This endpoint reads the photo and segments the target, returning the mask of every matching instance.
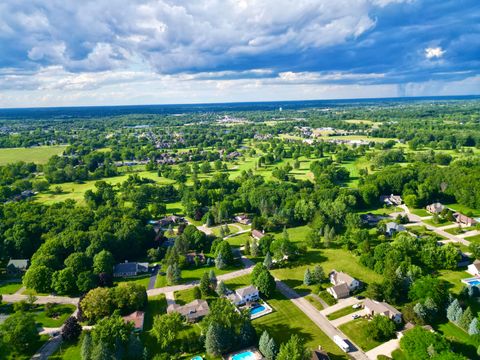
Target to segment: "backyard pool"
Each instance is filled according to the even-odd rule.
[[[202,360],[204,359],[200,356],[196,356],[192,358],[190,359],[192,360]]]
[[[251,315],[255,315],[265,310],[266,308],[262,305],[260,305],[250,309],[250,313]]]
[[[463,280],[461,281],[470,286],[479,286],[480,284],[480,279],[478,278],[468,278],[466,279],[461,279]]]
[[[231,359],[234,360],[256,360],[256,358],[255,354],[251,351],[247,351],[233,355]]]

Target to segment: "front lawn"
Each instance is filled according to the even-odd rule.
[[[466,206],[459,204],[454,203],[452,204],[446,204],[445,206],[463,214],[469,216],[476,217],[480,216],[480,211],[475,209],[470,208]]]
[[[366,319],[360,318],[347,323],[340,326],[339,329],[349,338],[365,352],[370,350],[382,344],[382,343],[370,337],[367,330],[367,326],[368,322]]]
[[[314,295],[310,294],[305,297],[306,300],[308,301],[320,311],[324,309],[323,305],[321,303]]]
[[[151,273],[145,273],[147,274],[142,274],[137,276],[120,278],[115,278],[114,280],[114,284],[117,284],[125,282],[130,282],[138,284],[143,286],[146,288],[148,288],[149,281]]]
[[[422,217],[430,216],[431,214],[424,209],[422,208],[417,209],[413,208],[410,208],[411,213],[413,213],[415,215]]]
[[[22,283],[20,282],[9,282],[1,284],[0,285],[0,294],[13,294],[19,290],[22,286]]]
[[[471,277],[471,275],[465,272],[463,267],[463,270],[440,270],[439,273],[439,278],[440,278],[448,282],[450,286],[450,291],[458,295],[465,285],[465,284],[461,282],[461,280],[466,278]]]
[[[49,360],[76,360],[81,359],[81,346],[83,337],[81,336],[77,341],[67,342],[63,341],[60,346],[58,350],[52,355],[54,356],[49,357]]]
[[[477,235],[466,237],[465,236],[465,240],[476,243],[480,243],[480,234],[477,234]]]
[[[452,350],[456,353],[462,354],[468,358],[473,359],[478,357],[477,349],[480,344],[480,341],[475,341],[474,337],[471,336],[462,329],[450,322],[438,325],[437,331],[447,338],[452,346]]]
[[[251,244],[252,240],[252,239],[249,233],[243,233],[241,234],[230,237],[226,239],[225,240],[229,242],[231,246],[242,246],[249,240]]]
[[[346,306],[348,307],[343,308],[328,315],[327,316],[328,319],[330,320],[334,320],[353,313],[361,309],[358,309],[360,308],[355,309],[351,306]]]
[[[428,220],[423,220],[423,222],[434,227],[441,227],[454,224],[453,222],[445,220],[441,220],[437,223],[436,223],[431,219],[426,219]]]
[[[66,320],[75,310],[76,307],[74,305],[64,304],[54,304],[52,308],[52,317],[47,316],[45,309],[45,305],[37,305],[37,308],[33,310],[36,324],[40,326],[46,328],[53,328],[60,327]]]

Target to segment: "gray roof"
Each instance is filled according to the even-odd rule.
[[[249,295],[258,293],[258,289],[252,285],[250,285],[250,286],[242,288],[236,290],[236,293],[242,298]]]
[[[148,271],[148,263],[127,262],[125,263],[120,263],[116,265],[115,264],[114,273],[129,273],[144,272]]]
[[[405,229],[405,227],[403,225],[395,223],[396,222],[390,222],[386,224],[386,232],[390,233],[392,231],[404,231]]]
[[[378,302],[370,299],[366,299],[364,302],[364,308],[367,308],[375,314],[382,314],[391,317],[398,315],[401,315],[401,312],[396,309],[389,304],[385,302]]]
[[[341,298],[349,296],[350,292],[350,290],[347,284],[343,282],[343,283],[338,284],[331,287],[331,291],[332,291],[336,294],[338,298]]]
[[[209,306],[206,301],[201,299],[197,299],[183,306],[177,304],[173,304],[169,305],[167,309],[167,313],[177,312],[184,316],[190,320],[194,320],[198,318],[206,316],[209,312]]]
[[[27,269],[29,265],[29,260],[27,259],[10,259],[6,267],[13,266],[18,269]]]

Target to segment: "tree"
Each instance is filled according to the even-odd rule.
[[[266,330],[264,330],[259,340],[259,351],[265,356],[267,350],[269,339],[270,341],[270,336]]]
[[[115,261],[113,256],[110,252],[106,250],[103,250],[94,256],[93,261],[93,270],[95,274],[106,273],[110,274],[113,273],[113,269]]]
[[[238,337],[239,343],[242,348],[245,348],[254,345],[256,345],[257,341],[257,335],[255,330],[253,326],[250,321],[245,321],[241,323],[239,332]]]
[[[211,289],[211,285],[209,277],[209,274],[206,272],[204,272],[200,282],[200,287],[201,293],[205,296],[209,295]]]
[[[324,271],[322,267],[318,265],[317,264],[314,268],[312,275],[312,279],[315,284],[319,284],[323,282],[325,279],[325,275]]]
[[[267,360],[275,360],[279,350],[277,345],[273,338],[271,338],[268,343],[267,347],[266,352],[264,355],[266,359]]]
[[[172,285],[180,283],[181,279],[181,271],[177,264],[175,263],[173,264],[168,266],[166,273],[166,277],[168,284]]]
[[[182,328],[184,320],[181,314],[177,312],[173,312],[169,314],[158,315],[154,317],[154,321],[152,329],[152,333],[155,337],[161,348],[162,349],[166,349],[177,338],[178,334]]]
[[[39,340],[39,336],[33,315],[28,313],[20,312],[15,312],[14,314],[8,317],[0,327],[4,342],[19,352],[25,351],[34,345]]]
[[[110,289],[113,293],[113,301],[116,309],[120,310],[121,314],[127,314],[133,311],[143,309],[147,303],[147,295],[146,290],[144,286],[133,282],[127,282],[125,283],[120,283],[117,287]]]
[[[114,349],[119,347],[119,344],[125,345],[127,343],[131,333],[132,333],[134,326],[132,322],[125,322],[121,316],[117,314],[114,314],[110,316],[102,319],[93,327],[92,332],[92,339],[95,344],[101,343],[106,345],[110,350],[114,350]]]
[[[259,254],[259,248],[256,239],[253,239],[250,248],[250,253],[253,257],[257,257]]]
[[[94,345],[91,355],[91,360],[108,360],[112,359],[112,352],[107,346],[107,345],[101,342],[99,342]]]
[[[222,296],[226,294],[227,290],[227,288],[223,281],[220,281],[217,286],[216,291],[218,295],[218,296]]]
[[[253,284],[254,285],[258,288],[258,289],[265,297],[269,298],[274,295],[273,294],[275,290],[276,286],[275,280],[268,270],[264,268],[264,270],[259,274],[258,275]]]
[[[90,271],[86,271],[78,274],[78,276],[76,280],[76,285],[78,289],[81,293],[85,293],[92,289],[96,287],[97,283],[97,279],[95,275]]]
[[[429,276],[425,276],[414,281],[410,289],[409,293],[409,297],[413,300],[424,300],[428,298],[432,299],[437,305],[444,304],[448,298],[448,288],[447,284],[444,280],[436,278]]]
[[[217,246],[215,250],[215,255],[216,259],[221,253],[221,256],[226,265],[230,265],[232,264],[234,259],[232,250],[230,244],[226,241],[221,241]]]
[[[63,269],[53,273],[52,282],[52,287],[55,291],[57,293],[61,295],[68,294],[72,294],[77,291],[76,281],[76,277],[72,268],[67,267]]]
[[[194,299],[201,299],[202,297],[202,293],[200,289],[200,287],[196,286],[193,289],[193,295]]]
[[[102,318],[111,314],[113,307],[113,300],[110,289],[106,288],[96,288],[88,292],[85,297],[81,300],[80,305],[84,317],[91,323],[93,323]]]
[[[386,316],[379,315],[375,315],[371,321],[367,325],[367,332],[374,340],[382,341],[390,339],[395,333],[396,328],[394,322]]]
[[[312,276],[310,271],[309,268],[307,268],[304,274],[304,284],[307,285],[311,285],[312,283]]]
[[[91,334],[88,330],[84,335],[81,347],[81,359],[84,360],[91,360],[92,350],[93,342],[92,344]]]
[[[474,317],[473,313],[470,307],[467,307],[467,308],[463,313],[459,321],[458,325],[466,331],[470,330],[469,329],[469,327]]]
[[[70,316],[66,321],[62,329],[62,338],[66,341],[73,341],[79,338],[80,335],[82,331],[82,327],[78,322],[77,318],[73,316]]]
[[[269,271],[271,268],[273,263],[272,258],[269,251],[267,253],[264,260],[263,264]]]
[[[221,269],[225,269],[227,266],[227,264],[225,262],[221,253],[219,253],[215,260],[215,264],[217,268],[221,270]]]
[[[46,266],[42,265],[38,265],[32,266],[28,270],[24,276],[23,282],[26,287],[34,290],[40,293],[48,293],[51,289],[51,284],[53,271]]]
[[[456,299],[455,298],[447,308],[446,315],[448,320],[449,320],[456,323],[458,319],[456,318],[459,308],[461,311],[461,308],[458,300]]]
[[[208,328],[205,339],[205,347],[208,354],[215,356],[217,356],[224,352],[225,349],[224,344],[224,340],[222,336],[222,330],[219,324],[211,323]]]
[[[436,333],[433,333],[417,326],[404,334],[400,341],[401,348],[407,360],[426,360],[431,359],[431,354],[432,350],[436,355],[450,350],[449,346],[445,338]]]
[[[138,336],[134,334],[131,334],[128,341],[127,346],[127,351],[126,358],[134,360],[135,359],[142,359],[146,360],[146,358],[144,358],[144,351],[146,350],[143,345]]]
[[[212,268],[209,272],[209,279],[211,286],[212,289],[215,289],[217,286],[217,279],[215,273],[215,272]]]
[[[295,334],[290,337],[290,338],[287,342],[282,344],[276,358],[278,360],[307,360],[309,357],[309,353],[304,344],[302,340]]]
[[[480,334],[480,332],[478,318],[474,318],[469,325],[468,329],[468,333],[471,335],[476,335]]]

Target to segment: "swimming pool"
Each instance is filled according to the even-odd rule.
[[[462,279],[462,282],[470,286],[480,286],[480,279],[478,278],[468,278],[466,279]]]
[[[202,360],[204,359],[200,356],[196,356],[192,358],[190,359],[192,360]]]
[[[234,360],[256,360],[256,357],[254,353],[250,351],[246,351],[246,352],[239,353],[234,355],[231,359]]]
[[[251,315],[255,315],[265,310],[266,308],[262,305],[260,305],[250,309],[250,313]]]

